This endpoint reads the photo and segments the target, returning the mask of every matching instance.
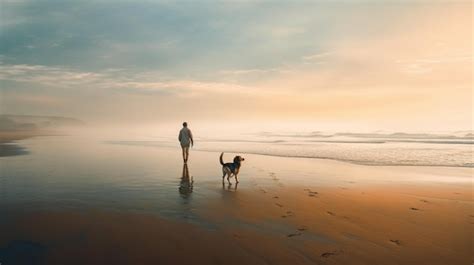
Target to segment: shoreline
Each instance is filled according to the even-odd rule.
[[[15,131],[0,131],[0,144],[5,143],[9,143],[15,141],[19,141],[36,137],[45,136],[60,136],[63,134],[52,132],[54,131],[33,130],[19,130]]]
[[[413,168],[421,167],[424,168],[455,168],[474,169],[474,164],[470,163],[466,165],[453,165],[445,164],[447,165],[429,164],[381,164],[373,162],[374,163],[366,163],[356,160],[327,157],[319,157],[299,155],[288,155],[272,154],[248,151],[223,150],[226,153],[255,155],[260,156],[276,157],[292,159],[309,159],[323,161],[332,161],[350,164],[352,165],[374,167],[384,167],[391,168],[389,167],[400,168],[404,167]],[[45,137],[56,136],[75,136],[62,133],[47,131],[23,131],[18,135],[14,132],[10,132],[0,131],[0,145],[3,144],[14,143],[18,141],[25,140],[32,138],[47,136]],[[123,141],[96,139],[94,140],[108,144],[129,146],[142,147],[162,148],[174,150],[179,148],[179,143],[175,146],[163,145],[146,145],[123,143]],[[220,153],[221,151],[209,149],[192,148],[191,151],[198,152]],[[148,141],[135,141],[139,143]],[[127,142],[135,142],[133,141],[124,141]]]
[[[448,164],[436,163],[432,164],[426,163],[420,163],[416,164],[410,163],[380,162],[368,160],[367,161],[338,157],[337,157],[297,154],[284,154],[255,151],[243,149],[244,150],[239,151],[233,147],[224,147],[218,150],[214,147],[195,147],[194,151],[213,152],[220,152],[224,151],[228,153],[237,153],[277,157],[300,158],[331,160],[349,163],[357,165],[374,166],[400,166],[415,167],[419,166],[424,167],[445,167],[474,168],[474,164],[470,161],[462,164]],[[175,145],[174,142],[164,141],[133,140],[132,140],[106,140],[105,142],[112,144],[130,146],[144,146],[164,148],[172,148],[179,147],[179,145]],[[243,140],[242,143],[247,143],[248,141]],[[264,145],[262,148],[266,148]],[[382,160],[381,156],[379,159]]]
[[[422,164],[418,165],[402,164],[387,164],[363,163],[353,160],[335,159],[337,158],[323,157],[301,156],[280,155],[276,154],[269,154],[253,152],[224,151],[227,153],[237,153],[254,155],[274,157],[290,158],[299,159],[307,159],[324,160],[328,160],[346,163],[356,165],[362,166],[385,167],[429,167],[452,168],[474,168],[474,164],[468,166],[446,165],[434,165]],[[211,150],[201,150],[197,149],[193,151],[204,152],[219,153],[219,151]],[[173,148],[171,147],[161,147],[164,148]]]

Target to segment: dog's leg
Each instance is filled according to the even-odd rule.
[[[227,180],[230,185],[230,180],[228,179],[232,176],[231,175],[229,172],[227,175]]]
[[[225,170],[223,168],[223,172],[222,181],[224,184],[224,181],[226,174]]]
[[[239,183],[238,176],[239,175],[235,174],[236,183]]]

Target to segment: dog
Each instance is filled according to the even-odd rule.
[[[220,158],[220,163],[222,166],[222,170],[223,174],[222,179],[223,183],[226,175],[227,175],[227,179],[229,183],[231,183],[230,182],[229,178],[233,176],[235,177],[237,183],[239,182],[238,178],[238,174],[241,166],[241,162],[245,160],[243,157],[239,156],[235,156],[233,160],[233,163],[224,163],[223,161],[223,157],[224,153],[221,153]]]

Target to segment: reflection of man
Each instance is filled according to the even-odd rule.
[[[180,130],[179,134],[178,139],[180,143],[182,148],[182,152],[183,158],[184,163],[187,163],[188,158],[189,154],[189,149],[190,145],[193,146],[193,139],[191,131],[187,126],[187,122],[184,122],[183,124],[183,128]]]
[[[180,184],[179,189],[180,194],[187,195],[189,195],[191,192],[192,194],[193,186],[193,181],[192,177],[189,176],[189,172],[187,164],[184,164],[183,167],[182,176]]]

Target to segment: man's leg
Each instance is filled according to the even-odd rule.
[[[183,162],[186,162],[185,151],[185,147],[182,147],[182,152]]]
[[[186,157],[185,162],[187,162],[189,155],[189,147],[186,147],[185,149]]]

